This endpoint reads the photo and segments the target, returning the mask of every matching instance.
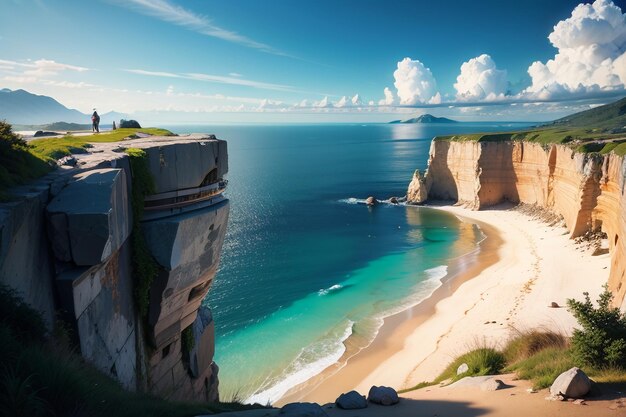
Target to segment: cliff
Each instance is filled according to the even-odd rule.
[[[94,144],[87,154],[73,155],[77,160],[76,168],[62,167],[34,183],[11,190],[15,200],[0,205],[0,282],[13,288],[32,306],[41,311],[50,329],[59,318],[68,324],[83,357],[101,371],[115,378],[127,389],[149,392],[165,398],[218,401],[218,369],[214,361],[214,328],[211,312],[200,305],[210,288],[217,269],[228,220],[228,200],[223,197],[228,161],[226,142],[204,134],[184,137],[153,137],[128,141]],[[140,177],[150,178],[150,192],[143,201],[133,193]],[[131,146],[140,156],[145,171],[133,163],[125,149]],[[147,301],[147,311],[141,312],[142,298]],[[138,267],[143,263],[152,265],[152,269]],[[148,282],[147,288],[142,289],[140,282]]]
[[[417,173],[410,184],[407,198],[410,203],[419,204],[428,200],[452,200],[477,210],[503,202],[533,204],[562,216],[573,239],[589,231],[602,231],[607,234],[611,256],[611,270],[608,284],[615,296],[614,302],[625,309],[626,279],[626,242],[626,198],[624,191],[626,176],[626,162],[623,157],[612,152],[606,154],[577,152],[567,145],[558,144],[546,145],[523,141],[458,141],[436,138],[431,145],[427,172],[423,178]]]

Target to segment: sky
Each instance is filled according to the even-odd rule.
[[[550,120],[626,96],[626,7],[623,1],[597,0],[591,4],[565,0],[473,1],[259,0],[0,0],[0,88],[24,89],[33,93],[51,96],[68,107],[89,113],[95,106],[102,113],[113,110],[170,123],[228,122],[382,122],[427,113],[469,121],[480,120],[536,121]]]

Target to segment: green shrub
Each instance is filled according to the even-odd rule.
[[[467,376],[478,376],[498,374],[505,367],[505,358],[503,354],[492,348],[482,347],[471,351],[456,358],[435,381],[437,383],[450,379],[454,381]],[[467,372],[457,376],[457,369],[463,362],[467,364],[469,368]]]
[[[573,299],[566,300],[569,309],[577,320],[582,329],[575,329],[572,338],[573,351],[577,361],[596,368],[611,367],[626,368],[626,316],[620,312],[619,308],[611,307],[612,295],[606,285],[597,302],[598,308],[594,307],[587,292],[584,293],[585,300],[581,302]]]

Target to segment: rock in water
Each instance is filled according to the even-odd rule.
[[[373,206],[377,204],[377,199],[375,197],[371,196],[365,200],[365,204],[369,206]]]
[[[399,402],[398,394],[394,389],[390,387],[380,386],[372,386],[368,394],[368,398],[367,398],[370,402],[387,406],[395,404]]]
[[[342,409],[362,409],[367,407],[367,401],[365,396],[361,395],[356,391],[353,390],[347,393],[343,393],[337,398],[335,402],[338,407]]]
[[[389,200],[390,203],[393,204],[398,204],[399,202],[397,197],[391,197]]]
[[[428,187],[424,178],[420,174],[419,170],[415,170],[411,183],[409,185],[407,192],[407,202],[410,204],[422,204],[427,200],[428,196]]]
[[[313,403],[291,403],[282,407],[279,414],[288,417],[328,417],[327,413],[323,409],[319,404]]]
[[[550,392],[552,396],[562,395],[571,398],[580,398],[586,395],[591,390],[591,382],[587,375],[583,371],[576,367],[574,367],[569,370],[559,375],[550,388]]]
[[[457,375],[460,375],[465,373],[468,372],[469,368],[467,364],[466,363],[462,363],[457,369]]]

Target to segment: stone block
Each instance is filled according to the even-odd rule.
[[[71,259],[76,265],[83,266],[95,265],[104,261],[117,251],[128,237],[131,230],[130,207],[124,171],[120,169],[99,169],[84,172],[76,175],[73,182],[69,183],[51,202],[46,209],[48,214],[48,231],[52,242],[55,255],[59,260],[66,260],[68,246],[71,253]],[[61,220],[64,215],[66,220]]]

